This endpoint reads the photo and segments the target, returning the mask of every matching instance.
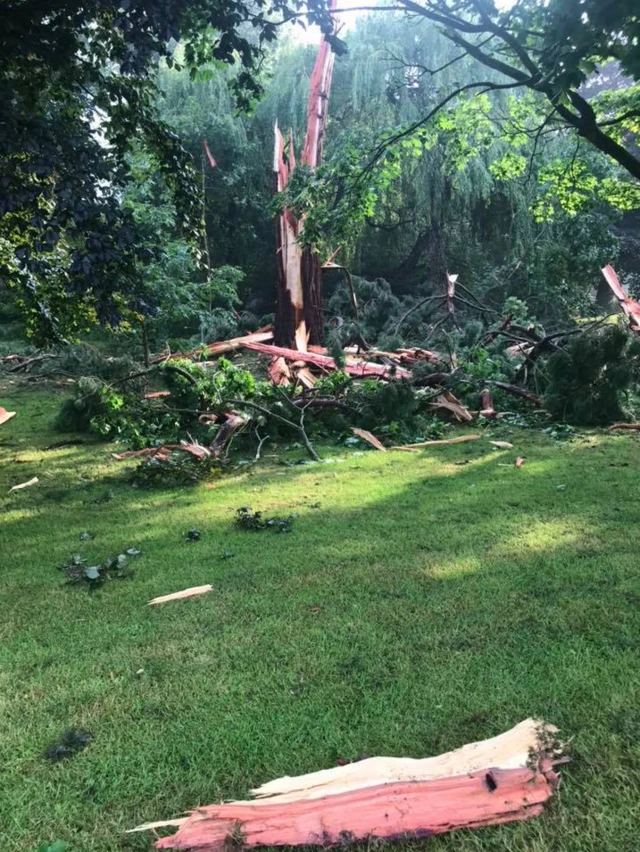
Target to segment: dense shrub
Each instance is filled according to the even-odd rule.
[[[575,338],[563,352],[556,353],[549,358],[547,365],[549,383],[544,396],[544,405],[554,418],[578,425],[603,425],[628,418],[628,412],[625,406],[632,383],[638,376],[640,356],[640,340],[618,325],[611,325],[597,332],[588,333]]]

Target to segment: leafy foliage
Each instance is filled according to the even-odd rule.
[[[125,308],[136,309],[141,265],[150,251],[130,209],[119,200],[131,171],[127,157],[134,147],[152,152],[175,200],[178,225],[196,233],[199,219],[195,174],[189,157],[175,134],[159,116],[156,104],[158,59],[163,58],[169,66],[186,67],[193,76],[204,63],[240,63],[234,82],[241,103],[247,104],[260,90],[254,71],[264,44],[274,40],[277,30],[269,17],[273,14],[292,16],[287,0],[247,4],[239,0],[192,0],[188,3],[163,0],[135,3],[95,0],[82,4],[61,2],[54,5],[10,0],[4,4],[0,43],[3,62],[0,77],[0,181],[1,188],[0,274],[16,291],[33,335],[44,341],[72,336],[96,318],[110,326],[120,323]],[[328,34],[333,29],[323,4],[313,3],[314,14]]]
[[[87,560],[79,554],[74,554],[59,567],[65,574],[68,583],[72,584],[87,582],[91,591],[110,579],[125,579],[131,577],[132,573],[128,568],[129,559],[140,555],[140,550],[132,547],[121,553],[107,559],[103,563],[96,565],[87,565]]]
[[[292,524],[296,516],[295,514],[283,518],[275,517],[270,517],[264,518],[261,511],[253,512],[249,507],[240,507],[236,511],[235,525],[242,530],[257,531],[270,530],[280,533],[287,534],[291,532]]]
[[[74,755],[88,746],[93,741],[93,735],[87,731],[73,729],[68,727],[63,733],[58,741],[48,746],[42,756],[46,759],[53,763],[57,763]],[[63,852],[66,848],[65,844],[61,841],[57,841],[52,844],[43,846],[42,848],[44,852]]]
[[[129,481],[138,488],[169,488],[193,485],[219,475],[221,471],[221,462],[211,456],[207,456],[201,459],[196,459],[188,454],[177,450],[161,460],[153,456],[145,458],[134,468],[129,477]],[[195,538],[189,538],[188,541],[195,541]]]
[[[587,425],[601,425],[626,419],[625,398],[633,380],[637,379],[640,363],[640,341],[618,325],[612,325],[598,332],[582,335],[569,344],[566,351],[554,354],[549,360],[547,366],[549,382],[544,398],[544,405],[555,418],[576,424]]]

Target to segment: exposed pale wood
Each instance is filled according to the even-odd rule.
[[[8,411],[4,408],[0,406],[0,426],[12,419],[16,415],[16,411]]]
[[[502,449],[508,449],[513,448],[513,444],[507,441],[500,441],[502,440],[494,441],[492,439],[489,443],[497,448]]]
[[[470,422],[474,419],[471,413],[450,391],[446,390],[429,406],[434,410],[445,410],[450,412],[458,422]]]
[[[608,428],[612,431],[621,430],[640,431],[640,423],[614,423]]]
[[[157,597],[149,601],[147,605],[151,606],[175,600],[179,600],[201,595],[212,591],[213,587],[209,584],[208,584],[196,587],[193,587],[177,592]]]
[[[380,442],[378,438],[368,431],[354,427],[350,430],[356,435],[378,450],[385,452],[387,451],[386,447]]]
[[[555,731],[530,718],[498,737],[467,745],[453,752],[426,759],[378,757],[293,778],[279,778],[252,791],[257,799],[196,808],[188,818],[147,824],[139,829],[178,825],[176,834],[156,841],[156,848],[221,852],[230,838],[241,838],[243,847],[295,845],[329,845],[377,838],[404,839],[408,836],[423,837],[464,827],[471,828],[539,816],[559,780],[552,766],[561,760],[549,744]]]
[[[558,731],[552,726],[544,726],[540,721],[530,718],[521,722],[509,730],[489,739],[468,743],[457,749],[440,755],[426,758],[388,757],[374,757],[341,766],[293,777],[285,776],[266,783],[251,791],[252,795],[258,798],[279,796],[278,801],[289,801],[347,792],[367,786],[397,782],[424,781],[472,772],[488,766],[506,769],[525,767],[530,751],[537,748],[541,727],[553,735]]]
[[[266,326],[253,333],[234,338],[224,341],[215,342],[204,347],[199,347],[188,352],[171,354],[158,356],[152,359],[149,363],[154,364],[177,359],[189,358],[199,355],[204,351],[210,355],[216,357],[240,349],[245,341],[250,340],[258,342],[267,342],[273,339],[273,328],[270,326]]]
[[[11,493],[15,491],[21,490],[34,485],[38,483],[39,481],[38,477],[34,477],[27,481],[13,486],[9,489],[8,493]]]
[[[129,834],[166,827],[176,827],[181,825],[187,821],[188,817],[179,818],[168,820],[160,820],[158,821],[145,823],[135,827],[135,828],[126,830],[125,833]]]
[[[411,450],[419,448],[440,445],[459,444],[480,439],[482,436],[479,434],[473,434],[447,439],[441,439],[402,445],[392,447],[391,449],[398,450]]]

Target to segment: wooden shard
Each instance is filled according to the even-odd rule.
[[[426,447],[440,445],[449,445],[463,443],[480,439],[482,436],[479,434],[468,435],[460,436],[448,439],[441,439],[396,446],[390,448],[396,450],[411,450]]]
[[[380,442],[378,438],[368,431],[354,427],[350,430],[357,436],[368,443],[376,449],[380,451],[387,452],[386,447]]]
[[[8,411],[4,408],[0,406],[0,426],[12,419],[16,415],[16,411]]]
[[[166,825],[179,825],[177,833],[155,841],[156,848],[210,852],[222,852],[228,839],[240,837],[243,846],[327,846],[378,839],[395,840],[435,835],[461,828],[471,828],[538,817],[559,782],[553,766],[561,761],[559,749],[551,745],[555,730],[529,718],[498,737],[466,745],[456,751],[425,759],[378,757],[297,777],[276,779],[253,791],[254,800],[199,807],[184,819],[167,821]],[[158,821],[139,828],[163,826]]]
[[[209,584],[196,587],[193,587],[177,592],[161,596],[154,598],[148,602],[149,607],[175,600],[179,600],[201,595],[212,591],[213,587]]]
[[[434,402],[430,404],[430,408],[437,411],[442,410],[450,412],[458,422],[472,422],[473,416],[470,411],[449,391],[445,390]]]
[[[621,284],[615,271],[611,265],[607,265],[601,270],[604,277],[628,320],[630,329],[637,335],[640,336],[640,304],[635,300],[630,298]]]
[[[8,493],[10,493],[21,490],[34,485],[38,483],[39,481],[38,477],[34,477],[27,481],[13,486],[9,489]]]

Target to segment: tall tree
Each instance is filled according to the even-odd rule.
[[[499,80],[491,76],[452,88],[423,120],[429,119],[456,97],[465,93],[505,89],[529,89],[547,101],[547,114],[538,126],[541,134],[546,127],[568,127],[616,162],[636,179],[640,179],[640,157],[629,135],[640,130],[640,86],[631,87],[623,97],[605,99],[601,106],[586,99],[580,88],[601,63],[615,59],[635,81],[640,80],[640,17],[635,0],[616,0],[610,3],[599,0],[518,0],[509,9],[498,8],[494,0],[393,0],[382,9],[401,11],[409,15],[425,18],[440,27],[442,32],[459,50],[459,58],[471,57],[487,69],[500,75]]]

